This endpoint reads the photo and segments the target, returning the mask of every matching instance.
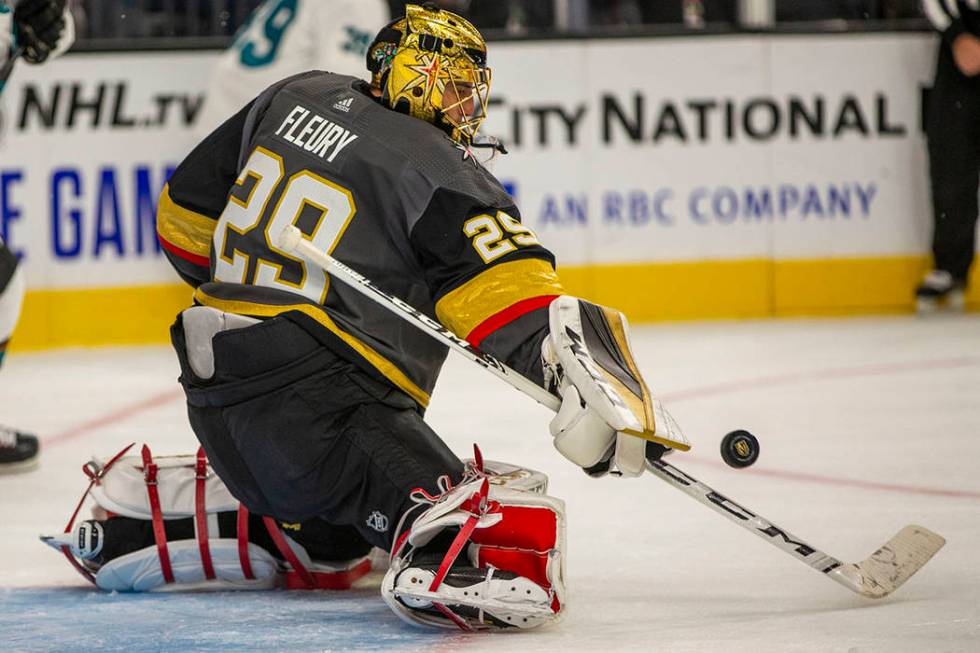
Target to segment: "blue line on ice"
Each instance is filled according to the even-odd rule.
[[[68,588],[36,589],[0,589],[0,639],[4,653],[50,651],[86,651],[142,653],[159,652],[288,651],[292,653],[363,650],[412,651],[450,646],[460,635],[447,632],[419,630],[403,623],[384,605],[376,589],[353,590],[345,593],[284,591],[203,593],[107,594],[90,589]]]

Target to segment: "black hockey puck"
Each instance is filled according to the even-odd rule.
[[[755,463],[759,456],[760,448],[758,439],[751,433],[745,430],[735,430],[725,435],[721,442],[721,455],[726,464],[734,468],[745,468]]]

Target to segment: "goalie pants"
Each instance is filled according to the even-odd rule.
[[[980,77],[967,78],[956,68],[950,45],[944,41],[940,48],[935,82],[928,101],[926,123],[928,140],[934,220],[933,251],[936,269],[948,271],[956,280],[965,282],[974,257],[976,225],[978,216],[978,188],[980,177]]]
[[[341,357],[288,317],[279,316],[246,328],[218,333],[212,340],[216,372],[210,380],[199,379],[188,365],[181,319],[172,327],[172,339],[179,358],[191,426],[207,453],[214,469],[230,490],[250,511],[288,522],[302,522],[316,517],[336,526],[353,526],[368,543],[389,551],[401,517],[415,505],[409,497],[417,486],[436,493],[438,476],[448,475],[454,484],[462,477],[462,463],[424,421],[416,403],[404,393]]]

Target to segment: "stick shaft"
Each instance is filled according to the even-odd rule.
[[[942,538],[923,529],[918,529],[936,541],[921,545],[931,550],[927,555],[919,552],[920,559],[902,566],[895,564],[887,568],[883,575],[895,575],[895,582],[889,584],[882,574],[866,569],[870,560],[857,565],[845,563],[815,548],[672,465],[661,460],[647,460],[647,471],[780,550],[856,593],[875,598],[887,595],[919,568],[942,546]],[[280,237],[280,245],[284,250],[300,254],[375,302],[405,319],[432,337],[486,369],[547,407],[557,411],[561,401],[536,384],[491,356],[480,351],[439,323],[398,298],[384,292],[359,273],[314,247],[295,226],[289,226]],[[894,537],[884,548],[893,543],[902,543]]]
[[[293,226],[289,235],[284,233],[280,243],[284,249],[300,254],[367,297],[410,322],[418,328],[470,360],[477,363],[546,406],[557,411],[561,402],[542,388],[490,356],[476,349],[465,340],[448,331],[445,327],[396,297],[382,291],[364,276],[316,248]],[[694,499],[812,567],[825,572],[841,565],[840,561],[818,551],[787,532],[775,526],[682,471],[662,461],[650,461],[648,471],[662,480],[686,493]]]
[[[841,561],[813,547],[792,534],[723,495],[695,478],[664,461],[648,461],[647,470],[654,475],[736,524],[760,537],[772,545],[814,569],[827,574],[842,565]]]
[[[317,264],[333,276],[341,279],[350,287],[409,322],[438,341],[479,365],[548,408],[557,411],[560,406],[560,400],[543,388],[488,354],[481,352],[464,339],[457,336],[441,324],[400,299],[383,291],[362,275],[329,255],[317,249],[294,227],[289,227],[284,232],[281,244],[285,249],[299,253],[305,258]]]

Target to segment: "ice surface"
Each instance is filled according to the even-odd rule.
[[[398,621],[376,596],[377,575],[350,593],[273,592],[178,595],[104,595],[89,589],[61,557],[37,541],[38,533],[61,530],[85,484],[79,467],[93,454],[108,456],[133,440],[150,442],[155,454],[191,452],[196,446],[181,400],[174,357],[167,348],[132,348],[11,355],[0,377],[0,422],[36,431],[44,437],[43,467],[32,474],[0,477],[0,644],[2,651],[219,651],[430,650],[897,651],[980,651],[980,316],[930,319],[892,318],[679,324],[635,329],[635,346],[641,367],[693,442],[692,453],[675,455],[673,463],[830,554],[852,563],[866,557],[905,524],[919,523],[947,537],[948,545],[917,575],[884,602],[861,599],[653,478],[591,480],[563,460],[548,443],[547,411],[465,361],[452,358],[434,395],[429,420],[461,456],[477,441],[488,458],[525,463],[552,476],[551,492],[566,499],[569,509],[568,614],[558,627],[513,635],[477,636],[419,631]],[[761,460],[750,470],[730,470],[719,461],[719,438],[734,428],[749,428],[762,440]]]

